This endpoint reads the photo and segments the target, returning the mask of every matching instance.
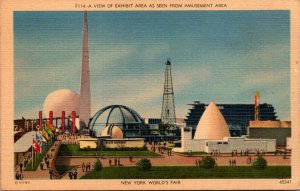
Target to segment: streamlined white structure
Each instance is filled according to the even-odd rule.
[[[205,152],[209,153],[215,151],[222,153],[230,153],[234,150],[241,151],[258,152],[274,152],[276,149],[276,139],[249,139],[245,137],[230,137],[230,134],[228,126],[225,120],[218,107],[212,102],[211,102],[206,109],[198,123],[195,134],[194,139],[192,139],[192,131],[190,127],[185,127],[181,129],[181,147],[172,149],[175,152],[186,152],[190,151],[195,152]]]
[[[206,109],[201,118],[197,126],[195,134],[194,139],[204,139],[209,140],[218,139],[222,139],[225,137],[230,137],[229,127],[228,126],[222,114],[219,109],[215,104],[216,103],[211,102]]]

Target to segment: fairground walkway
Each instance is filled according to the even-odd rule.
[[[51,168],[54,168],[55,179],[69,179],[68,171],[61,176],[55,171],[55,165],[68,166],[72,166],[77,169],[77,180],[86,173],[86,169],[82,169],[82,164],[85,163],[85,164],[90,163],[91,165],[91,171],[96,160],[99,159],[104,167],[132,166],[134,166],[140,159],[146,157],[132,157],[131,161],[129,156],[125,157],[111,157],[107,156],[96,158],[95,156],[89,157],[56,157],[62,141],[57,141],[48,152],[48,154],[53,156],[50,160]],[[166,152],[160,155],[162,157],[147,157],[151,162],[153,166],[196,166],[196,161],[200,161],[201,157],[200,155],[185,156],[174,153],[170,156]],[[220,156],[216,156],[214,157],[218,166],[230,166],[229,160],[236,160],[236,166],[251,166],[248,162],[248,156],[240,156],[222,155]],[[267,161],[269,166],[288,166],[291,164],[290,155],[284,160],[282,156],[273,154],[271,155],[265,155],[264,157]],[[42,170],[39,168],[35,171],[23,171],[24,179],[50,179],[49,169]],[[251,154],[251,159],[253,160],[257,157],[253,154]],[[119,158],[120,162],[120,165],[116,162]]]

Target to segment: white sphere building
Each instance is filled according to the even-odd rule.
[[[79,109],[80,95],[73,91],[68,89],[62,89],[51,92],[48,96],[47,96],[44,102],[43,109],[44,115],[48,115],[50,111],[53,111],[53,117],[61,117],[62,113],[62,111],[65,111],[65,115],[67,116],[71,115],[72,111],[75,111],[77,115],[79,111]]]

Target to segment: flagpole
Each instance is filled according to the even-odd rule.
[[[34,146],[32,141],[32,171],[33,169],[33,164],[34,160],[33,155],[33,146]],[[32,135],[32,136],[34,140],[34,135]]]

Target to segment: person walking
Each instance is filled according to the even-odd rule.
[[[109,161],[109,166],[111,166],[112,162],[110,158]]]
[[[91,166],[89,161],[88,163],[88,171],[90,171]]]
[[[88,163],[86,163],[85,168],[86,172],[88,172]]]
[[[117,166],[117,158],[115,158],[114,161],[115,166]]]
[[[46,158],[46,162],[47,170],[49,168],[50,160],[47,156]]]
[[[129,157],[130,161],[131,163],[132,161],[132,156]]]
[[[24,162],[24,168],[26,168],[28,163],[28,161],[27,157],[25,157]]]
[[[75,169],[73,173],[74,180],[75,179],[77,179],[77,170]]]
[[[24,177],[22,173],[19,173],[19,180],[22,180]]]
[[[202,162],[202,160],[200,158],[198,162],[199,168],[201,166]]]
[[[53,179],[53,171],[51,167],[49,170],[50,179]]]
[[[22,161],[19,165],[20,171],[21,174],[22,172],[23,165]]]
[[[19,180],[19,171],[17,171],[15,175],[16,180]]]
[[[71,171],[69,171],[69,179],[73,179],[73,172]]]
[[[118,160],[118,166],[121,166],[120,159],[119,157]]]
[[[40,169],[43,170],[43,168],[44,164],[43,159],[40,164]]]
[[[85,168],[85,163],[83,161],[82,166],[82,172],[84,172]]]

